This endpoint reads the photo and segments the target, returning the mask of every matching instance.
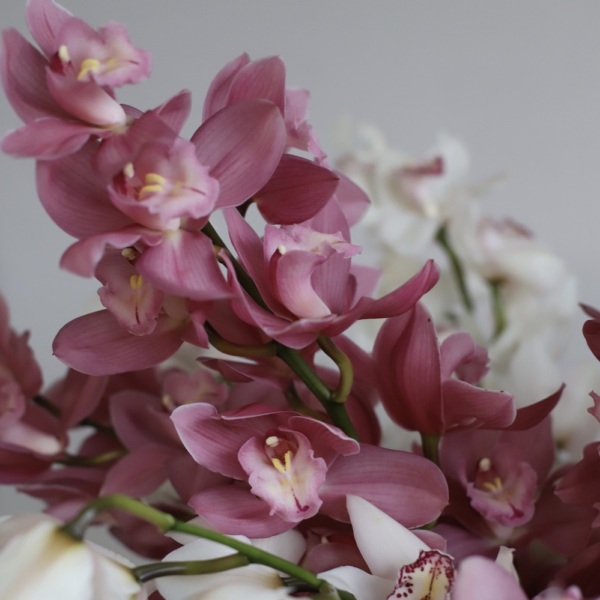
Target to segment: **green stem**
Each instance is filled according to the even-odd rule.
[[[499,337],[506,327],[506,316],[503,309],[501,293],[502,291],[502,281],[498,280],[490,282],[492,305],[492,309],[494,317],[494,321],[495,325],[492,340],[495,340]]]
[[[325,354],[331,358],[339,369],[340,377],[338,384],[332,395],[332,401],[340,403],[344,403],[347,399],[350,393],[353,383],[353,366],[347,355],[341,351],[329,337],[320,334],[318,340],[318,344]]]
[[[449,261],[456,281],[458,286],[460,295],[467,312],[472,313],[474,309],[474,304],[468,289],[462,264],[454,249],[450,243],[448,238],[446,226],[441,226],[436,235],[436,239],[445,252]]]
[[[253,280],[246,272],[237,260],[228,249],[225,243],[218,233],[214,228],[210,222],[203,227],[202,232],[209,237],[215,246],[223,249],[229,257],[235,270],[236,276],[241,285],[257,304],[259,304],[264,310],[269,310]]]
[[[245,564],[251,563],[265,565],[282,572],[317,589],[326,588],[329,584],[319,578],[313,573],[294,563],[228,536],[206,528],[177,520],[171,515],[158,510],[130,497],[119,494],[115,494],[96,499],[86,506],[75,518],[68,522],[61,528],[64,533],[78,540],[82,539],[86,529],[96,518],[100,512],[116,509],[124,511],[156,526],[160,531],[165,532],[175,531],[214,541],[231,548],[244,556]],[[339,597],[349,600],[355,598],[346,592],[341,592]],[[228,567],[241,566],[242,559],[234,558],[233,562],[240,560],[240,564]],[[197,564],[196,568],[203,568]],[[163,573],[167,575],[176,573]],[[151,576],[147,574],[142,576]]]
[[[119,449],[92,456],[83,456],[66,454],[64,458],[56,460],[55,463],[59,464],[75,466],[86,466],[91,467],[104,465],[120,458],[126,454],[126,450],[122,449]]]
[[[439,446],[440,436],[431,434],[425,434],[421,433],[421,437],[423,453],[424,456],[433,462],[438,466],[440,465],[439,456]]]
[[[227,546],[245,555],[251,563],[265,565],[283,572],[312,586],[319,587],[322,581],[315,575],[311,572],[293,563],[282,558],[235,539],[205,528],[196,525],[175,521],[174,525],[171,530],[192,535],[217,542]]]
[[[285,395],[291,408],[298,413],[314,418],[314,419],[326,422],[328,418],[321,412],[310,408],[305,405],[299,395],[293,381],[285,392]]]
[[[275,341],[260,345],[239,345],[222,338],[207,321],[205,327],[210,343],[218,350],[228,355],[241,357],[254,358],[276,356],[277,352],[277,347]]]
[[[36,395],[31,399],[34,403],[40,406],[55,417],[59,418],[61,414],[61,410],[47,398],[40,395]],[[109,426],[98,423],[89,418],[84,418],[79,423],[79,425],[86,425],[92,427],[98,431],[116,437],[114,430]]]
[[[278,343],[278,355],[294,372],[322,404],[333,423],[349,436],[358,441],[358,435],[349,417],[344,404],[334,401],[332,392],[316,374],[298,351],[289,348]]]
[[[158,510],[139,501],[121,494],[114,494],[98,498],[91,502],[77,515],[70,521],[65,524],[61,529],[67,534],[74,538],[79,540],[83,539],[85,531],[93,522],[100,513],[112,509],[122,510],[143,520],[156,526],[160,531],[165,532],[170,531],[176,522],[176,519],[171,515]]]
[[[145,564],[132,569],[134,576],[141,584],[154,579],[167,576],[186,575],[199,575],[220,572],[248,565],[250,562],[248,558],[242,554],[238,553],[215,559],[196,561],[171,561]]]

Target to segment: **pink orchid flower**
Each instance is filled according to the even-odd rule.
[[[240,484],[217,487],[198,494],[190,499],[190,505],[206,520],[221,531],[262,537],[290,529],[296,524],[321,512],[338,520],[348,521],[345,499],[347,493],[360,494],[389,511],[408,526],[418,526],[430,521],[446,504],[447,492],[445,481],[433,463],[417,455],[388,450],[366,444],[360,445],[332,425],[288,411],[278,411],[269,406],[254,404],[220,414],[209,404],[198,403],[177,408],[171,416],[184,445],[195,461],[213,471],[237,480]]]
[[[51,0],[29,0],[26,11],[27,25],[43,53],[39,52],[14,29],[6,30],[3,34],[2,61],[0,67],[3,87],[14,109],[25,122],[25,126],[6,135],[0,144],[4,151],[15,155],[54,158],[74,152],[81,148],[91,135],[104,139],[122,130],[128,123],[126,111],[114,98],[113,88],[129,83],[136,83],[149,75],[150,65],[149,55],[132,45],[123,26],[113,23],[96,31]]]
[[[202,118],[205,120],[223,108],[241,100],[254,99],[265,99],[271,101],[280,109],[285,121],[287,136],[286,146],[310,152],[322,163],[326,157],[307,118],[309,93],[305,90],[285,87],[285,64],[279,56],[273,56],[251,61],[249,55],[244,53],[224,66],[213,80],[206,96]]]
[[[387,320],[379,331],[373,351],[382,401],[390,417],[403,428],[427,434],[439,435],[454,427],[504,427],[512,424],[516,414],[513,398],[509,393],[498,391],[489,391],[476,386],[487,370],[487,352],[482,348],[476,345],[467,333],[452,334],[439,345],[434,325],[426,308],[418,303],[413,309],[399,316]]]
[[[262,240],[235,211],[226,211],[226,219],[231,239],[241,262],[252,278],[268,309],[264,309],[248,297],[235,278],[232,266],[228,266],[230,283],[238,296],[232,306],[241,319],[260,328],[268,335],[290,347],[303,348],[313,342],[320,333],[331,336],[339,335],[358,319],[383,317],[400,314],[411,308],[417,300],[437,282],[439,272],[433,262],[428,262],[419,273],[403,285],[376,301],[370,297],[376,282],[371,271],[353,267],[350,258],[360,250],[349,242],[348,222],[341,207],[343,200],[335,195],[317,215],[305,223],[277,228],[268,225]]]

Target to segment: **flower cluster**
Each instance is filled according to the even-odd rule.
[[[444,138],[431,158],[409,162],[387,147],[378,133],[364,129],[362,144],[332,165],[307,119],[308,92],[287,86],[284,62],[277,56],[254,60],[243,54],[219,70],[206,93],[201,121],[189,140],[180,134],[192,107],[190,94],[184,90],[149,111],[119,103],[117,89],[150,76],[150,54],[135,47],[122,25],[113,23],[96,30],[50,0],[28,0],[25,17],[36,48],[13,28],[3,33],[0,73],[5,94],[24,125],[1,138],[3,152],[35,159],[38,196],[53,222],[76,239],[59,262],[69,272],[98,279],[101,309],[68,322],[57,334],[52,349],[69,368],[63,378],[46,387],[26,335],[13,331],[6,302],[0,297],[0,481],[44,502],[46,515],[11,518],[0,523],[0,589],[6,597],[34,600],[57,590],[68,598],[165,600],[242,598],[444,599],[576,599],[600,597],[594,566],[600,558],[598,469],[600,446],[592,441],[581,458],[570,438],[552,435],[552,413],[575,394],[556,375],[559,349],[576,306],[574,284],[563,263],[512,221],[495,222],[481,215],[476,192],[465,185],[467,153],[458,142]],[[86,527],[100,523],[139,556],[137,567],[82,540]],[[379,241],[377,267],[359,263],[351,234]],[[583,331],[591,351],[600,360],[600,312],[586,306],[590,318]],[[580,420],[600,419],[600,398],[593,394],[594,406]]]

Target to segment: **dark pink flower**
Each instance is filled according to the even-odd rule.
[[[353,493],[363,496],[384,509],[408,526],[422,525],[445,505],[447,492],[444,480],[434,464],[416,455],[388,450],[355,442],[335,427],[308,417],[258,404],[219,414],[213,406],[200,403],[177,408],[172,415],[176,428],[184,444],[195,461],[211,470],[236,480],[239,484],[216,487],[191,497],[190,504],[204,519],[222,531],[264,537],[289,529],[297,523],[321,512],[338,520],[347,521],[346,494]]]
[[[316,216],[305,223],[277,228],[268,225],[262,241],[236,211],[226,211],[226,218],[232,242],[243,265],[252,278],[269,310],[265,310],[248,297],[237,281],[232,266],[228,266],[230,283],[238,296],[232,306],[241,319],[256,326],[273,338],[291,347],[302,348],[313,342],[320,332],[330,336],[339,335],[358,319],[383,317],[400,314],[412,307],[419,298],[434,285],[438,278],[438,270],[430,260],[416,276],[378,301],[369,297],[375,282],[371,273],[354,267],[350,259],[359,249],[349,243],[348,223],[337,199],[337,193]]]
[[[430,315],[422,304],[417,304],[413,309],[399,316],[388,319],[379,331],[373,351],[382,401],[390,417],[401,426],[407,429],[427,434],[439,435],[454,427],[506,427],[512,423],[516,415],[513,397],[506,392],[486,390],[476,386],[487,370],[487,357],[484,349],[475,345],[470,336],[465,333],[452,334],[438,346],[437,334]]]

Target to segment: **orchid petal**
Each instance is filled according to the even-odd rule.
[[[423,525],[437,518],[448,502],[448,488],[445,478],[435,464],[420,456],[405,452],[390,450],[362,443],[360,453],[349,456],[340,456],[328,469],[326,481],[320,489],[319,494],[323,502],[322,512],[338,520],[347,521],[348,517],[345,500],[347,494],[359,495],[387,513],[407,527],[415,527]]]
[[[74,237],[83,238],[103,232],[118,230],[130,223],[128,217],[120,212],[110,203],[106,190],[108,181],[91,167],[91,162],[98,145],[94,142],[85,146],[78,152],[58,160],[46,161],[38,161],[36,165],[36,184],[39,197],[46,211],[58,226]],[[86,132],[85,137],[90,137]]]
[[[197,156],[201,163],[210,167],[210,174],[217,179],[221,186],[217,207],[221,208],[240,205],[265,185],[273,173],[281,158],[285,145],[285,126],[280,111],[270,102],[259,100],[248,100],[229,106],[218,112],[201,126],[192,137],[192,142],[197,146]]]
[[[255,201],[260,212],[268,223],[285,224],[298,223],[312,218],[324,205],[336,190],[339,178],[335,173],[327,169],[300,157],[284,154],[273,175],[265,186],[255,194]]]
[[[145,249],[135,264],[140,273],[156,286],[165,292],[199,301],[213,300],[230,297],[232,294],[222,275],[215,257],[212,243],[208,237],[201,233],[179,230],[166,234],[161,244]]]
[[[243,54],[229,62],[221,69],[213,79],[206,94],[203,110],[203,116],[202,120],[205,121],[227,105],[227,100],[232,81],[238,72],[246,65],[250,62],[250,56],[246,53]]]
[[[115,493],[126,494],[133,497],[142,497],[158,488],[167,478],[165,455],[165,447],[161,445],[152,445],[148,444],[129,452],[108,470],[102,487],[97,496],[103,496]]]
[[[153,366],[172,356],[182,343],[181,337],[173,323],[167,320],[160,320],[153,334],[145,336],[134,336],[120,326],[109,311],[100,311],[77,318],[63,326],[54,339],[53,346],[54,354],[65,363],[79,371],[92,375],[105,375],[138,370]]]
[[[28,0],[25,14],[27,26],[33,37],[37,43],[47,56],[51,57],[58,49],[57,39],[61,29],[67,21],[73,18],[73,14],[52,0]]]
[[[452,594],[456,600],[481,600],[485,597],[495,600],[528,600],[517,582],[507,571],[490,560],[477,556],[471,556],[462,561],[459,568]]]
[[[91,127],[74,122],[66,122],[60,119],[49,117],[47,118],[40,118],[30,122],[20,128],[7,133],[0,142],[0,149],[7,154],[20,157],[32,157],[46,159],[57,159],[74,153],[85,145],[93,131]]]
[[[430,315],[422,305],[418,304],[410,312],[387,320],[381,328],[376,340],[373,353],[381,387],[383,404],[392,419],[407,429],[429,434],[439,434],[443,431],[444,423],[440,376],[440,360],[436,334]]]
[[[217,486],[201,492],[189,499],[188,503],[210,526],[226,534],[240,534],[255,538],[269,537],[290,530],[294,524],[284,520],[277,515],[269,515],[269,506],[262,500],[253,495],[249,489],[230,485]]]
[[[515,420],[516,410],[513,396],[507,392],[485,390],[458,380],[451,379],[442,383],[443,403],[443,408],[445,419],[445,425],[447,429],[453,426],[471,425],[478,423],[488,428],[503,428],[509,426]]]
[[[122,126],[126,124],[126,114],[122,106],[104,89],[93,82],[78,81],[75,79],[71,79],[53,71],[46,71],[46,82],[50,93],[56,102],[67,112],[88,123],[98,126],[107,127]]]
[[[281,58],[277,56],[274,56],[252,61],[245,65],[235,74],[228,92],[227,105],[246,100],[259,99],[268,100],[277,106],[282,113],[284,109],[285,75],[285,66]]]
[[[32,45],[17,31],[11,28],[2,32],[2,52],[0,60],[0,72],[5,93],[11,105],[20,118],[26,123],[37,118],[52,115],[63,118],[68,116],[51,97],[45,83],[47,62],[37,49]]]
[[[347,495],[347,506],[356,543],[371,572],[375,575],[391,580],[395,580],[401,566],[414,562],[418,557],[421,550],[429,550],[428,546],[409,530],[378,508],[363,498],[353,495]]]

